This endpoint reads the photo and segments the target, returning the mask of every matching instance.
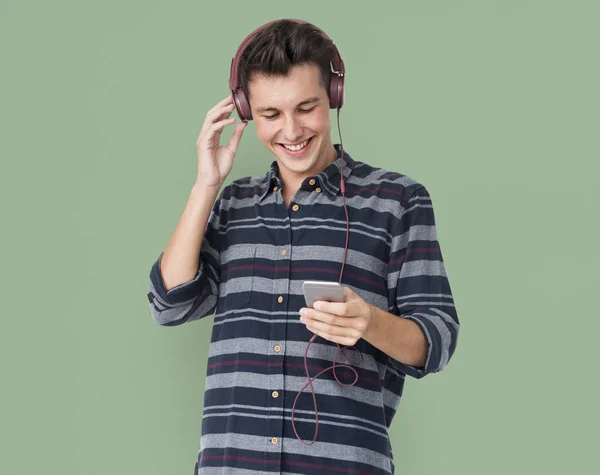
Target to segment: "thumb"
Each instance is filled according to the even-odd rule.
[[[343,286],[344,293],[346,301],[353,298],[356,294],[352,289],[346,286]]]

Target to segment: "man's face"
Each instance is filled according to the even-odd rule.
[[[279,165],[282,179],[295,181],[318,173],[335,159],[336,153],[330,138],[330,128],[329,101],[327,93],[320,81],[320,69],[313,63],[293,66],[287,76],[271,77],[260,75],[254,75],[249,83],[249,100],[259,139],[275,156]],[[305,146],[300,150],[288,150],[285,145]]]

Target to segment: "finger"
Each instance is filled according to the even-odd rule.
[[[310,318],[304,316],[304,323],[309,330],[315,332],[327,333],[331,335],[343,336],[348,329],[329,324],[325,322]]]
[[[235,106],[232,102],[231,104],[227,104],[217,109],[211,110],[206,116],[205,123],[204,125],[208,127],[214,123],[225,118],[229,117]]]
[[[221,131],[226,125],[234,123],[236,119],[235,117],[230,117],[213,123],[209,128],[209,131],[213,132],[218,131],[216,130]]]
[[[235,117],[234,117],[215,122],[211,126],[210,125],[203,136],[202,134],[198,142],[201,143],[209,143],[211,140],[218,139],[223,129],[227,125],[232,124],[236,121]]]
[[[346,302],[340,302],[318,301],[313,302],[313,308],[314,310],[336,315],[344,316],[348,313],[347,304]]]
[[[230,95],[220,101],[206,113],[204,122],[202,128],[204,130],[211,124],[217,120],[221,119],[225,110],[228,109],[233,110],[233,107],[235,107],[232,96]]]
[[[350,318],[329,313],[312,309],[311,311],[307,312],[307,317],[313,320],[318,321],[325,323],[329,325],[337,326],[345,328],[352,326],[354,323],[352,318]]]
[[[228,95],[216,104],[210,111],[218,109],[225,105],[229,103],[233,103],[233,98],[231,94],[228,94]]]
[[[321,321],[310,319],[306,319],[306,328],[313,332],[321,335],[325,334],[339,338],[343,338],[354,339],[358,338],[358,331],[352,328],[344,327],[333,325],[328,324]]]
[[[241,139],[244,130],[248,123],[244,121],[236,126],[228,143],[228,147],[233,154],[236,151]]]

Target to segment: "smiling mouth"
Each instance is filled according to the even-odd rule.
[[[313,138],[314,137],[310,137],[310,138],[300,143],[295,145],[291,145],[280,143],[279,144],[288,150],[293,151],[299,151],[306,147],[310,142]]]

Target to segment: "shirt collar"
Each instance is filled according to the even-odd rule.
[[[345,183],[352,172],[355,164],[355,162],[345,150],[342,157],[340,144],[334,144],[337,154],[336,160],[319,173],[313,177],[318,180],[322,189],[333,199],[340,193],[340,170],[343,161],[343,172]],[[281,188],[282,182],[279,176],[279,167],[276,160],[271,163],[270,168],[262,180],[260,184],[262,190],[258,201],[262,201],[269,192],[272,191],[274,186]],[[311,177],[308,177],[302,184],[303,187],[308,186],[308,182]]]

